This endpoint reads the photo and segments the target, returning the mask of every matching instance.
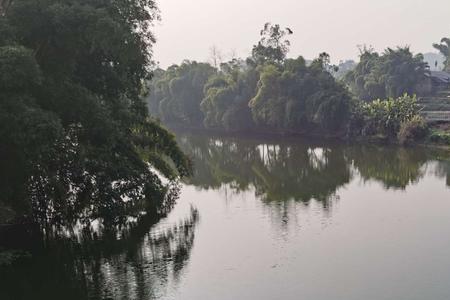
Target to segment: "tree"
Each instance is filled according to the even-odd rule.
[[[287,59],[283,65],[265,65],[262,69],[256,95],[249,103],[256,123],[260,125],[287,130],[299,130],[303,132],[313,129],[321,129],[327,131],[337,131],[343,127],[348,116],[350,97],[344,87],[338,84],[327,69],[328,63],[328,55],[322,54],[308,66],[302,57],[295,59]]]
[[[204,125],[208,128],[223,128],[227,130],[246,130],[253,129],[254,125],[248,104],[250,99],[254,96],[259,74],[255,67],[239,60],[233,60],[221,65],[221,72],[211,77],[205,86],[205,96],[201,104],[201,108],[205,115]]]
[[[266,23],[260,33],[261,38],[257,45],[253,46],[252,55],[253,59],[259,64],[262,64],[266,62],[281,63],[285,59],[290,47],[290,41],[285,37],[291,34],[291,32],[286,30],[281,29],[280,24],[273,25],[270,23]]]
[[[440,43],[438,45],[437,43],[433,44],[433,47],[438,50],[440,51],[440,52],[445,58],[444,64],[445,68],[446,71],[450,71],[450,39],[445,37],[443,38],[442,38]]]
[[[217,73],[217,69],[206,63],[202,63],[186,61],[179,66],[177,65],[170,66],[166,71],[162,70],[158,70],[149,85],[150,94],[147,100],[152,114],[163,121],[174,125],[194,127],[201,127],[204,120],[204,115],[200,108],[200,104],[204,97],[204,86],[211,76]]]
[[[420,89],[420,85],[426,80],[429,69],[428,65],[424,62],[422,54],[413,55],[408,47],[398,48],[396,50],[388,48],[384,53],[381,60],[381,64],[375,68],[374,77],[378,77],[384,80],[385,89],[387,97],[399,97],[405,93],[412,94],[416,94]]]
[[[399,97],[405,93],[414,94],[421,92],[421,87],[426,80],[429,69],[428,65],[424,62],[421,54],[414,55],[408,47],[399,48],[395,49],[387,48],[381,55],[368,48],[363,48],[360,57],[360,61],[353,71],[347,73],[345,80],[352,92],[362,100],[369,101],[377,99],[382,99],[391,97],[395,98]]]
[[[149,105],[152,113],[163,121],[172,125],[197,127],[202,125],[206,128],[224,129],[229,131],[263,129],[270,129],[284,131],[294,131],[322,133],[336,133],[342,130],[349,118],[350,108],[350,96],[344,86],[336,81],[332,75],[337,69],[331,64],[329,55],[324,52],[308,66],[304,58],[286,59],[289,43],[284,37],[293,32],[289,30],[282,30],[279,25],[266,23],[261,33],[261,41],[253,48],[252,57],[245,60],[235,59],[221,64],[219,70],[210,65],[193,62],[185,62],[180,66],[173,66],[165,70],[156,70],[156,75],[149,87],[150,92]]]
[[[25,217],[46,224],[52,222],[67,223],[78,218],[85,220],[102,216],[105,221],[115,222],[135,208],[145,208],[162,213],[170,207],[176,191],[175,184],[179,177],[190,173],[190,163],[178,147],[172,135],[149,118],[142,96],[144,79],[151,77],[151,46],[155,40],[149,26],[157,16],[157,9],[153,0],[113,1],[81,0],[17,0],[12,2],[6,14],[0,18],[0,32],[5,33],[0,36],[0,142],[1,146],[0,189],[0,209],[11,210],[19,217]],[[168,184],[160,178],[155,171],[156,169],[168,179]]]
[[[372,84],[370,89],[366,86],[366,82],[372,71],[379,60],[379,54],[373,51],[373,49],[364,47],[365,48],[360,49],[360,61],[353,70],[349,72],[345,75],[344,80],[347,84],[352,92],[362,100],[369,100],[384,96],[383,95],[382,88],[383,87],[377,88]]]

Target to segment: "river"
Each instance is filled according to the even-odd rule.
[[[159,221],[145,220],[119,234],[101,236],[95,243],[86,243],[79,236],[67,251],[67,241],[47,241],[46,250],[1,279],[4,286],[0,292],[0,299],[126,299],[235,300],[239,299],[386,300],[450,300],[450,154],[444,150],[363,145],[347,145],[289,138],[226,137],[197,134],[179,134],[178,141],[194,162],[195,175],[183,183],[177,204],[167,217]]]

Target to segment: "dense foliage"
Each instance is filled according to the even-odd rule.
[[[160,211],[169,205],[172,183],[190,171],[188,160],[178,148],[173,136],[150,119],[142,97],[144,79],[150,77],[151,47],[154,39],[149,27],[158,14],[153,0],[118,0],[112,1],[90,0],[14,0],[0,17],[0,208],[3,216],[23,216],[46,223],[50,221],[66,221],[78,217],[107,217],[113,221],[136,205],[145,203],[146,207]],[[169,179],[169,183],[160,179],[155,169]]]
[[[361,50],[360,61],[354,69],[346,74],[345,81],[348,85],[350,89],[359,99],[367,101],[378,99],[394,98],[399,97],[405,93],[412,94],[420,94],[424,88],[423,85],[425,84],[429,70],[428,65],[424,62],[421,54],[414,55],[408,47],[400,48],[395,49],[387,48],[382,55],[370,49],[365,48]]]
[[[349,116],[351,98],[344,86],[338,83],[332,75],[328,55],[323,53],[309,65],[301,56],[294,60],[286,58],[290,46],[287,36],[291,33],[290,29],[282,30],[280,26],[267,23],[261,32],[261,40],[253,47],[252,56],[244,60],[235,59],[227,63],[222,63],[219,70],[209,65],[192,62],[184,63],[180,66],[173,66],[161,72],[150,84],[149,88],[151,92],[149,97],[150,111],[162,120],[175,125],[194,126],[202,123],[204,128],[216,128],[228,130],[244,130],[257,129],[281,131],[292,131],[333,133],[343,128]],[[197,117],[194,121],[189,116],[203,117],[202,122]]]
[[[282,63],[285,59],[288,52],[289,52],[290,42],[285,36],[289,35],[293,33],[287,27],[285,31],[277,24],[273,25],[270,23],[266,23],[260,33],[261,39],[257,44],[253,46],[252,53],[252,59],[258,64],[263,64],[267,62],[272,63]]]
[[[340,128],[348,118],[350,97],[345,88],[337,83],[332,75],[327,71],[325,61],[327,57],[324,53],[308,67],[303,58],[285,60],[282,66],[268,64],[261,68],[260,78],[256,94],[251,100],[250,104],[255,122],[260,125],[272,128],[278,128],[290,130],[309,130],[317,128],[324,128],[328,133]]]
[[[255,125],[252,118],[252,114],[249,105],[249,100],[254,96],[260,75],[257,67],[251,59],[244,62],[237,59],[221,65],[221,71],[210,78],[204,88],[205,95],[201,103],[201,110],[205,113],[204,126],[207,128],[222,128],[228,130],[249,130],[254,129]]]
[[[212,75],[216,73],[216,69],[208,64],[187,61],[179,66],[171,66],[168,70],[164,71],[160,69],[156,70],[154,78],[150,87],[149,106],[151,111],[157,112],[157,116],[161,118],[162,121],[174,124],[180,124],[192,126],[200,126],[203,122],[204,116],[200,108],[200,102],[204,96],[203,91],[205,84]]]
[[[424,120],[418,115],[419,107],[415,96],[411,97],[406,94],[398,98],[391,98],[384,100],[378,100],[368,103],[358,103],[354,108],[355,110],[352,115],[353,118],[351,124],[350,133],[357,136],[370,137],[375,137],[393,140],[398,139],[401,143],[405,143],[424,138],[427,131]]]
[[[424,95],[430,92],[429,67],[421,54],[414,55],[408,47],[389,48],[380,54],[367,47],[361,48],[360,62],[346,61],[336,66],[331,64],[328,53],[322,53],[314,61],[306,61],[303,57],[287,58],[290,44],[288,37],[293,33],[289,28],[283,29],[278,25],[266,23],[260,34],[260,41],[254,46],[250,57],[246,59],[234,59],[217,67],[202,63],[185,62],[180,66],[175,65],[165,70],[158,70],[158,75],[149,84],[150,95],[148,100],[151,113],[170,125],[231,131],[262,131],[356,137],[381,137],[406,143],[422,138],[427,132],[427,126],[420,116],[414,95]],[[442,44],[440,48],[443,53],[445,48]]]

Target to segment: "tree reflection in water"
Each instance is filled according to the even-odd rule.
[[[386,189],[404,189],[422,179],[431,162],[437,161],[438,177],[448,177],[450,155],[446,151],[415,148],[386,147],[365,145],[339,145],[320,142],[314,143],[295,140],[268,141],[255,139],[182,135],[179,140],[184,150],[191,155],[195,166],[195,176],[185,182],[203,189],[217,189],[225,184],[238,193],[253,188],[256,192],[256,196],[266,203],[283,202],[291,200],[307,204],[313,199],[322,204],[325,209],[339,196],[335,194],[339,188],[344,186],[357,176],[363,180],[380,182]]]
[[[154,299],[164,295],[168,283],[176,284],[185,265],[189,258],[194,241],[196,225],[199,219],[198,211],[192,208],[189,217],[180,223],[157,231],[151,229],[159,219],[151,216],[143,216],[114,228],[102,229],[92,226],[74,234],[59,230],[46,238],[45,242],[33,251],[33,258],[11,268],[2,269],[0,276],[3,288],[0,292],[0,299],[136,299]]]
[[[349,156],[352,160],[356,169],[361,177],[364,181],[373,180],[381,182],[386,189],[404,189],[408,186],[416,183],[424,177],[425,173],[425,167],[430,159],[430,153],[423,148],[408,148],[388,147],[366,146],[349,148]]]
[[[256,198],[261,201],[283,233],[291,228],[298,208],[313,208],[327,215],[332,213],[333,204],[338,201],[340,189],[355,180],[380,183],[386,189],[405,189],[415,184],[430,173],[445,179],[450,187],[450,155],[446,151],[415,148],[384,147],[364,145],[340,145],[309,141],[305,143],[295,139],[270,140],[247,138],[214,137],[198,135],[179,135],[179,142],[194,162],[195,176],[185,180],[185,184],[208,190],[224,189],[234,196],[243,192],[255,193]],[[193,246],[198,215],[197,210],[192,209],[189,217],[181,224],[159,230],[154,226],[160,218],[154,213],[127,220],[120,226],[103,228],[95,223],[89,228],[68,231],[64,229],[54,230],[33,250],[34,256],[11,268],[0,271],[1,282],[0,299],[156,299],[168,294],[166,290],[175,288],[183,273]]]
[[[194,185],[204,189],[216,189],[226,184],[237,192],[246,191],[253,187],[256,192],[256,196],[266,203],[293,200],[307,204],[313,199],[322,203],[325,208],[329,205],[329,200],[334,197],[338,188],[351,180],[351,170],[344,154],[344,148],[339,146],[328,147],[326,146],[296,143],[284,143],[270,144],[249,140],[242,140],[230,138],[216,139],[197,136],[190,136],[179,139],[186,152],[191,154],[195,168],[195,176],[191,179],[187,180],[187,184]]]
[[[446,177],[446,182],[449,187],[450,187],[450,161],[442,161],[438,164],[437,169],[437,175],[442,177]]]

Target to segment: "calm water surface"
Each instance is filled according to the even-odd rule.
[[[104,234],[95,241],[79,239],[70,242],[70,252],[65,241],[53,241],[43,253],[1,279],[6,291],[2,299],[54,299],[64,294],[66,299],[214,299],[233,300],[237,299],[396,300],[450,300],[450,153],[441,150],[407,149],[390,147],[334,145],[289,139],[226,138],[197,135],[179,135],[179,142],[195,163],[195,176],[184,183],[178,203],[168,217],[156,223],[144,219],[121,233]]]

